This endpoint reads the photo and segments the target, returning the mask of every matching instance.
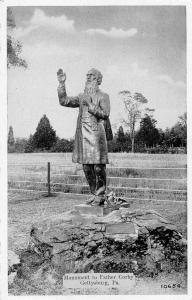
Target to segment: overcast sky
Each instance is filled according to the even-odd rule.
[[[13,34],[23,43],[23,50],[22,54],[30,67],[26,70],[18,68],[8,70],[8,124],[13,126],[15,137],[28,137],[30,133],[34,133],[38,122],[43,114],[47,115],[58,136],[62,138],[69,138],[74,136],[78,109],[67,108],[59,106],[56,89],[58,84],[56,74],[58,68],[62,67],[67,75],[67,91],[69,95],[76,95],[84,90],[85,77],[88,70],[93,67],[97,68],[104,74],[101,89],[109,94],[111,102],[111,122],[117,125],[124,112],[122,102],[118,95],[119,91],[125,89],[142,93],[148,100],[147,107],[155,109],[154,116],[157,120],[157,126],[164,129],[172,126],[177,122],[178,116],[186,112],[186,38],[185,7],[168,6],[144,7],[139,6],[91,7],[79,7],[16,7],[12,8],[17,27]]]

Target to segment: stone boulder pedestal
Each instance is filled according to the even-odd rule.
[[[39,223],[33,224],[30,234],[28,248],[21,251],[19,268],[17,274],[18,278],[24,278],[27,280],[32,280],[42,281],[51,279],[61,283],[63,275],[67,273],[85,273],[89,272],[102,273],[132,273],[138,276],[154,276],[160,272],[170,269],[186,269],[187,262],[186,255],[187,244],[180,233],[177,231],[176,226],[163,217],[157,212],[152,210],[144,211],[123,207],[98,207],[83,204],[75,206],[73,210],[62,214],[52,219],[46,219]]]

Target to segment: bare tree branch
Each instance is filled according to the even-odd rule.
[[[141,115],[143,108],[141,107],[149,101],[140,93],[135,93],[132,95],[130,91],[126,90],[122,90],[124,91],[120,91],[119,94],[121,98],[123,101],[125,107],[125,111],[127,115],[127,118],[122,120],[123,125],[124,124],[128,127],[130,131],[130,135],[132,143],[132,152],[134,152],[134,145],[135,131],[135,127],[137,122],[141,117]]]

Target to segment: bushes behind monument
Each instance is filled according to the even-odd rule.
[[[8,153],[17,153],[48,152],[72,152],[73,149],[74,139],[69,139],[61,138],[56,135],[56,130],[53,129],[47,116],[43,115],[38,124],[34,134],[30,134],[29,138],[14,138],[14,133],[12,125],[9,127],[8,140]],[[186,127],[178,122],[177,124],[170,129],[166,128],[165,130],[154,128],[151,130],[142,127],[135,133],[134,144],[134,152],[139,153],[149,153],[153,154],[164,153],[169,153],[173,154],[182,153],[186,153],[187,145],[187,134]],[[132,143],[129,132],[125,131],[121,125],[115,133],[112,140],[108,141],[108,152],[132,152]]]

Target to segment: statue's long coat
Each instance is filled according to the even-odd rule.
[[[109,96],[98,89],[98,90],[95,94],[91,96],[92,100],[92,105],[88,108],[88,106],[83,104],[84,94],[80,94],[75,97],[68,97],[64,85],[60,85],[58,88],[58,95],[60,104],[63,106],[77,108],[75,107],[79,107],[79,113],[77,123],[72,161],[76,163],[87,164],[108,164],[108,155],[106,135],[104,125],[104,121],[108,118],[110,111],[110,103]]]

